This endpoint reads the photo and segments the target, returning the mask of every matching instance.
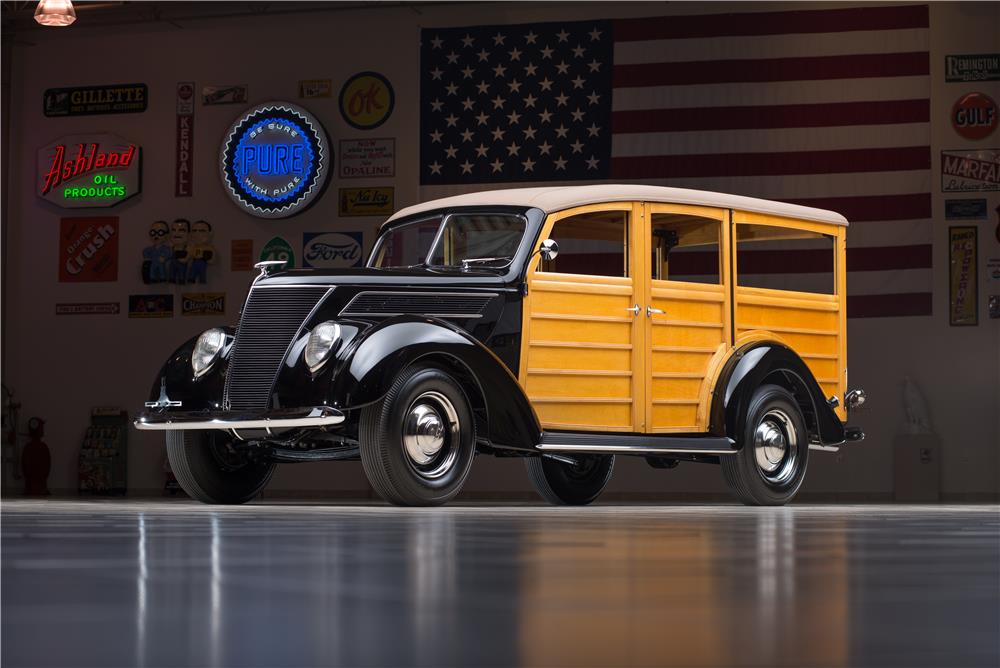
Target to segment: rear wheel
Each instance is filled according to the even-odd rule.
[[[384,398],[362,410],[359,433],[360,451],[364,471],[375,491],[387,501],[397,505],[423,506],[443,504],[458,494],[469,473],[475,453],[475,424],[465,392],[451,376],[438,368],[415,366],[401,372]]]
[[[757,389],[751,400],[745,425],[742,430],[741,448],[738,452],[720,457],[725,480],[735,496],[746,505],[783,505],[792,500],[802,484],[808,463],[809,437],[801,411],[792,393],[776,385],[764,385]]]
[[[570,464],[546,456],[529,457],[525,459],[529,477],[536,491],[548,502],[557,505],[586,505],[596,500],[610,481],[614,465],[614,455],[572,455],[577,464]]]
[[[275,467],[274,463],[252,460],[232,447],[232,441],[223,431],[186,431],[167,431],[166,436],[167,455],[173,473],[180,487],[192,498],[210,504],[242,504],[256,497],[269,482]]]

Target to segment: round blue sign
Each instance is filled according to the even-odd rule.
[[[271,102],[255,106],[240,116],[231,126],[221,149],[221,169],[226,190],[235,203],[252,215],[265,218],[284,218],[305,210],[322,192],[328,179],[330,151],[325,131],[314,116],[298,106],[282,102]]]

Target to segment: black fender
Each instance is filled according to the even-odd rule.
[[[516,379],[496,355],[473,337],[442,320],[409,315],[392,318],[366,330],[352,343],[339,363],[331,380],[329,395],[338,404],[350,409],[367,405],[379,400],[387,393],[399,372],[411,364],[423,362],[445,366],[465,388],[477,418],[480,439],[499,446],[517,449],[532,449],[540,441],[541,427],[535,412]]]
[[[202,332],[185,342],[172,353],[161,367],[153,381],[148,400],[154,402],[160,398],[161,390],[165,390],[168,398],[172,401],[181,401],[182,405],[174,407],[177,411],[220,410],[224,392],[225,374],[220,372],[228,365],[228,360],[235,334],[235,326],[221,327],[227,335],[227,342],[214,368],[199,378],[194,378],[191,361],[194,346]]]
[[[739,443],[742,437],[741,426],[745,424],[748,408],[753,394],[762,384],[771,383],[783,386],[794,394],[802,410],[812,439],[828,446],[843,444],[845,437],[844,426],[832,408],[812,373],[802,359],[787,346],[772,341],[758,341],[742,346],[729,358],[721,371],[713,392],[709,430],[716,435],[730,437]]]

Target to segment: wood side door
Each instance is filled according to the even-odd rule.
[[[645,246],[643,274],[646,279],[647,302],[642,314],[646,355],[644,365],[647,433],[695,433],[708,431],[707,398],[710,389],[706,380],[724,360],[732,341],[732,313],[730,287],[730,218],[728,209],[649,203],[643,207]]]
[[[646,234],[642,230],[642,204],[625,202],[590,205],[549,215],[538,241],[552,237],[559,245],[559,256],[552,262],[543,261],[538,254],[531,259],[527,273],[528,293],[524,301],[521,358],[519,380],[545,429],[590,431],[639,432],[645,430],[644,334],[645,281],[643,272]]]

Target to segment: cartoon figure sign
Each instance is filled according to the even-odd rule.
[[[170,232],[170,226],[164,221],[160,220],[153,222],[149,229],[150,245],[144,248],[142,252],[143,260],[141,272],[143,282],[147,284],[166,282],[168,278],[168,271],[173,253],[168,239]]]
[[[191,242],[188,246],[190,267],[187,280],[188,283],[206,283],[207,266],[214,263],[216,255],[215,248],[212,243],[213,239],[212,227],[206,220],[198,220],[191,227],[190,238]]]
[[[395,101],[393,88],[386,77],[376,72],[361,72],[349,78],[340,91],[339,100],[340,111],[345,121],[352,127],[362,130],[373,129],[383,124],[390,116],[393,110]]]

